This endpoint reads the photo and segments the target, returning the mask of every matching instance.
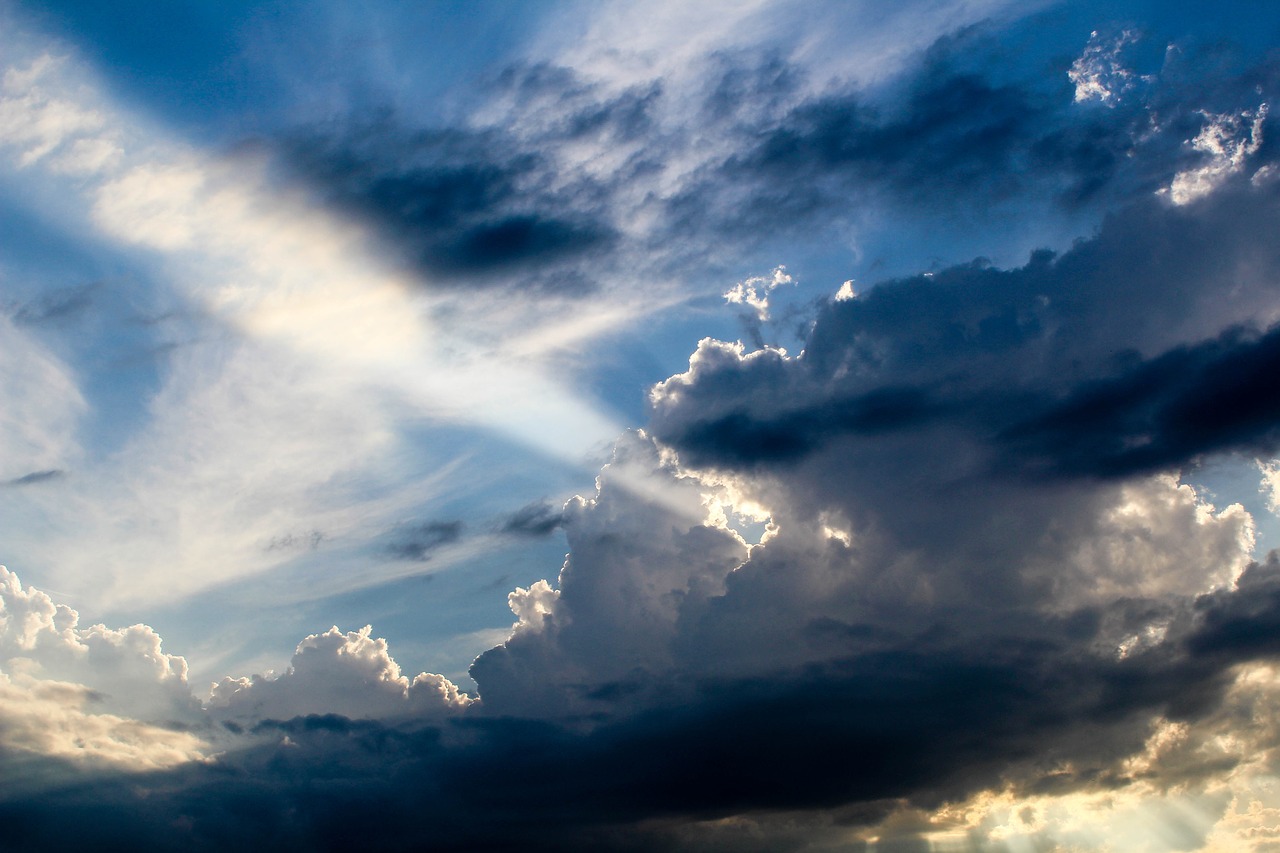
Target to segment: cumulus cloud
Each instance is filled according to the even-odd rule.
[[[777,466],[851,436],[884,436],[889,443],[905,431],[947,431],[948,452],[931,474],[946,477],[987,466],[1065,476],[1121,474],[1175,465],[1200,453],[1229,450],[1256,451],[1274,441],[1265,386],[1277,314],[1270,271],[1280,264],[1264,236],[1275,210],[1268,191],[1249,188],[1211,199],[1193,217],[1152,201],[1109,219],[1099,236],[1058,257],[1040,251],[1020,270],[1002,271],[980,263],[877,287],[853,300],[835,300],[822,311],[801,357],[763,350],[747,354],[728,344],[704,341],[687,371],[655,388],[655,435],[679,447],[691,465]]]
[[[737,533],[710,524],[702,493],[696,483],[676,478],[663,466],[651,441],[640,433],[620,439],[610,464],[598,475],[599,491],[593,500],[575,499],[566,504],[561,521],[571,550],[554,590],[545,580],[511,594],[510,603],[519,620],[508,642],[480,656],[472,667],[472,677],[482,684],[484,707],[492,712],[563,715],[608,710],[622,694],[643,689],[646,678],[671,670],[680,613],[721,590],[726,574],[744,558],[746,548]]]
[[[652,434],[627,437],[599,479],[597,495],[565,509],[570,554],[558,580],[512,593],[519,620],[508,642],[480,657],[471,669],[488,712],[533,714],[589,730],[622,754],[659,741],[685,758],[680,786],[647,780],[689,811],[780,809],[807,802],[875,802],[903,798],[928,811],[986,790],[1057,797],[1195,778],[1209,785],[1223,767],[1245,762],[1244,751],[1202,759],[1158,746],[1158,733],[1207,745],[1246,689],[1236,667],[1272,656],[1276,560],[1253,564],[1254,521],[1241,506],[1214,507],[1176,476],[1180,468],[1217,453],[1275,451],[1266,387],[1277,262],[1264,236],[1274,202],[1261,188],[1243,187],[1189,208],[1146,202],[1111,219],[1099,235],[1060,257],[1041,252],[1020,270],[1003,271],[979,264],[885,284],[823,307],[800,356],[705,340],[684,372],[654,388]],[[724,483],[771,514],[769,533],[750,548],[708,510]],[[1059,444],[1027,437],[1066,411],[1077,412]],[[1223,813],[1217,811],[1189,837],[1205,839]],[[1254,232],[1238,217],[1244,207],[1263,220]],[[1223,272],[1234,277],[1229,300],[1221,298]],[[755,747],[736,758],[732,743]]]
[[[143,624],[117,630],[99,624],[81,628],[78,614],[41,591],[23,585],[15,574],[0,566],[0,760],[9,765],[12,754],[47,756],[82,768],[150,770],[206,757],[210,745],[188,729],[200,721],[200,705],[188,689],[186,660],[162,651],[159,635]]]
[[[338,714],[350,719],[394,718],[415,715],[435,715],[462,710],[473,700],[442,676],[422,672],[412,679],[402,675],[399,665],[390,656],[385,639],[372,637],[370,625],[357,632],[341,632],[337,627],[306,637],[298,646],[288,669],[283,673],[224,679],[213,686],[208,709],[216,719],[255,721],[266,719],[282,720],[313,714]]]
[[[139,624],[123,629],[111,629],[99,624],[81,628],[78,614],[67,606],[56,604],[42,591],[22,585],[15,574],[6,569],[0,570],[0,650],[7,672],[19,672],[42,679],[72,682],[93,691],[97,706],[104,711],[154,720],[190,721],[200,705],[192,698],[187,683],[187,664],[184,658],[163,652],[160,638],[150,627]]]
[[[81,627],[78,613],[37,589],[23,585],[13,573],[0,566],[0,764],[10,773],[33,774],[26,785],[0,784],[0,799],[20,798],[49,786],[111,772],[145,773],[197,762],[215,762],[220,749],[244,747],[260,739],[254,732],[266,719],[281,720],[323,714],[342,714],[344,719],[438,720],[464,710],[475,701],[442,676],[426,673],[407,679],[389,653],[386,641],[372,636],[370,627],[346,634],[335,628],[303,639],[285,673],[226,679],[213,686],[206,706],[190,691],[185,658],[164,652],[157,632],[143,624],[115,630],[100,624]]]
[[[11,676],[0,670],[0,764],[10,778],[0,785],[0,794],[11,797],[17,794],[25,795],[48,784],[63,784],[88,771],[148,772],[209,758],[211,745],[197,734],[170,726],[155,725],[99,710],[99,694],[83,685],[20,674]],[[69,767],[60,773],[56,763],[65,762]],[[24,779],[20,785],[13,782],[14,776]]]
[[[778,287],[793,283],[792,277],[785,272],[785,267],[779,266],[768,276],[755,276],[738,283],[723,294],[726,303],[744,305],[754,310],[757,319],[762,322],[769,319],[769,294]]]

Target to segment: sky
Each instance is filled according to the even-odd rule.
[[[976,0],[677,2],[80,2],[0,0],[0,565],[0,849],[991,852],[1280,851],[1280,127],[1280,13],[1265,4]]]

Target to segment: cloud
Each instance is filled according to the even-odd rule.
[[[47,482],[61,478],[65,475],[64,471],[57,469],[32,472],[0,483],[0,485],[11,487],[23,486]]]
[[[734,97],[716,100],[702,125],[723,134],[725,144],[668,194],[668,214],[680,229],[703,229],[746,240],[782,233],[796,239],[820,226],[864,251],[892,238],[877,235],[876,212],[910,228],[924,218],[945,229],[974,219],[1024,230],[1032,217],[1048,238],[1058,239],[1052,224],[1175,186],[1178,203],[1236,173],[1265,166],[1274,156],[1260,145],[1266,112],[1257,102],[1276,89],[1276,66],[1267,59],[1212,86],[1186,66],[1203,54],[1193,37],[1183,40],[1150,75],[1129,75],[1132,91],[1103,111],[1072,99],[1068,83],[1106,80],[1120,92],[1123,67],[1101,70],[1093,41],[1086,49],[1090,78],[1077,61],[1069,75],[1049,76],[1044,66],[992,74],[991,65],[1008,63],[994,23],[942,35],[890,86],[832,85],[815,90],[804,82],[813,72],[773,58],[774,67],[754,55],[721,57],[738,81]],[[925,246],[942,242],[927,229],[920,234]],[[1252,92],[1252,103],[1239,103],[1243,92]]]
[[[81,781],[87,772],[108,773],[112,771],[147,772],[207,759],[211,745],[194,733],[165,725],[154,725],[102,711],[97,707],[99,695],[81,684],[0,673],[0,764],[11,778],[0,786],[3,796],[26,795],[47,785]],[[61,761],[70,765],[59,773],[57,763]],[[13,783],[13,778],[23,778],[21,785]]]
[[[18,307],[12,316],[13,321],[19,325],[30,325],[70,318],[82,313],[92,304],[91,293],[98,285],[92,284],[51,292]]]
[[[0,369],[0,394],[5,402],[0,418],[0,470],[11,481],[33,472],[68,468],[78,459],[76,431],[86,406],[75,375],[69,366],[26,332],[4,318],[0,318],[0,350],[6,354]]]
[[[510,65],[492,80],[469,126],[419,126],[414,116],[391,106],[299,129],[266,145],[313,197],[368,224],[406,262],[439,283],[508,288],[585,301],[627,291],[628,270],[643,269],[647,288],[698,260],[725,264],[766,237],[795,236],[821,229],[857,245],[877,236],[874,211],[890,217],[937,216],[942,224],[981,215],[985,221],[1044,219],[1043,233],[1061,238],[1052,224],[1187,181],[1205,169],[1203,149],[1183,142],[1210,129],[1183,105],[1237,124],[1214,137],[1228,160],[1240,130],[1235,97],[1250,81],[1269,92],[1277,79],[1274,66],[1264,61],[1218,92],[1186,80],[1175,57],[1119,107],[1096,111],[1072,100],[1069,75],[1037,65],[996,76],[990,66],[1003,60],[997,20],[935,34],[933,44],[915,43],[923,59],[869,87],[861,76],[830,77],[839,61],[816,66],[813,56],[790,56],[776,44],[720,49],[700,57],[686,69],[669,68],[671,45],[624,70],[614,65],[622,53],[572,63],[531,60]],[[1225,177],[1250,157],[1263,166],[1271,157],[1246,140],[1234,166],[1212,172]],[[723,13],[727,29],[772,12]],[[867,27],[905,26],[905,9]]]
[[[393,557],[398,559],[424,561],[430,559],[430,553],[440,547],[458,541],[461,537],[464,525],[460,520],[452,521],[435,521],[398,528],[394,531],[393,540],[387,547],[387,552]]]
[[[1243,170],[1248,159],[1259,152],[1263,142],[1263,131],[1268,111],[1268,104],[1263,102],[1254,110],[1246,110],[1238,115],[1217,115],[1205,113],[1205,126],[1189,144],[1195,150],[1209,156],[1209,162],[1199,167],[1180,172],[1175,176],[1167,191],[1174,204],[1185,204],[1210,192],[1226,178]]]
[[[486,710],[529,715],[584,713],[608,709],[613,701],[594,692],[669,668],[681,609],[719,591],[729,570],[742,561],[745,550],[741,538],[726,529],[709,526],[700,490],[690,481],[679,481],[661,468],[653,444],[641,434],[620,439],[612,461],[599,475],[600,491],[594,500],[575,499],[566,505],[561,519],[571,552],[554,591],[543,581],[512,593],[509,601],[519,620],[508,642],[478,657],[470,674],[482,686]]]
[[[945,437],[950,460],[933,474],[955,477],[987,467],[1062,475],[1120,475],[1179,466],[1201,454],[1226,451],[1265,452],[1272,442],[1269,396],[1265,391],[1277,318],[1271,277],[1280,264],[1264,236],[1275,210],[1269,190],[1249,187],[1215,197],[1194,215],[1150,201],[1108,219],[1100,234],[1058,257],[1038,252],[1023,268],[1002,272],[979,262],[933,275],[883,284],[853,299],[832,301],[820,311],[802,358],[704,340],[687,371],[655,388],[653,434],[676,447],[693,466],[772,466],[791,463],[859,435],[891,445],[906,435]],[[1231,283],[1231,298],[1221,298],[1224,275]]]
[[[537,501],[526,505],[505,518],[500,528],[501,532],[530,536],[546,536],[562,526],[564,521],[563,512],[546,501]]]
[[[0,80],[0,119],[6,129],[0,135],[0,144],[17,149],[17,162],[20,167],[30,167],[43,160],[52,160],[56,170],[81,171],[77,167],[85,151],[75,146],[83,143],[108,142],[102,132],[107,119],[101,112],[61,97],[42,85],[49,76],[57,72],[65,59],[45,53],[25,68],[13,67],[6,69]]]
[[[668,849],[681,840],[733,848],[745,829],[786,849],[814,840],[811,831],[789,836],[788,827],[814,827],[835,842],[856,846],[874,837],[927,837],[1000,812],[999,794],[948,808],[942,803],[993,786],[1033,812],[1020,826],[1042,838],[1080,839],[1083,803],[1095,802],[1091,821],[1116,820],[1105,837],[1119,837],[1125,810],[1208,793],[1205,818],[1186,838],[1204,837],[1223,813],[1212,811],[1213,790],[1195,787],[1253,759],[1250,744],[1213,739],[1226,726],[1241,732],[1236,712],[1265,713],[1275,685],[1252,668],[1238,680],[1223,677],[1220,665],[1248,660],[1264,650],[1214,641],[1250,592],[1221,591],[1187,609],[1167,644],[1130,655],[1079,656],[1079,647],[1015,642],[1004,632],[988,644],[865,655],[765,678],[736,679],[712,676],[640,713],[582,728],[503,716],[451,718],[404,726],[320,714],[256,725],[253,744],[221,755],[215,765],[193,765],[86,796],[76,788],[51,799],[11,798],[6,807],[25,815],[21,830],[50,841],[70,833],[105,840],[145,828],[171,846],[223,846],[260,839],[305,846],[315,838],[344,838],[357,824],[362,841],[387,849],[530,844],[536,849]],[[1090,626],[1076,618],[1049,630],[1086,640]],[[972,827],[976,843],[1000,844],[994,821]],[[1268,563],[1243,585],[1273,584],[1278,568]],[[1260,716],[1248,736],[1267,743],[1275,724]],[[922,810],[913,827],[897,798],[906,796]],[[364,635],[329,632],[335,646]],[[106,800],[111,818],[89,823]],[[250,814],[238,807],[244,796],[259,804]],[[183,821],[155,822],[156,814],[187,816]],[[1145,789],[1145,800],[1127,799],[1135,786]]]
[[[1239,667],[1272,658],[1275,559],[1252,564],[1253,520],[1240,505],[1217,509],[1176,478],[1177,469],[1206,455],[1269,446],[1266,392],[1276,263],[1265,237],[1274,200],[1258,187],[1242,187],[1207,198],[1192,209],[1151,201],[1114,216],[1097,236],[1057,258],[1043,252],[1013,272],[977,264],[879,286],[822,308],[801,356],[705,340],[684,372],[655,387],[652,433],[622,440],[593,500],[571,502],[564,516],[571,551],[558,580],[515,591],[510,600],[519,620],[508,642],[478,658],[472,669],[487,713],[539,716],[584,733],[575,745],[635,772],[612,771],[614,821],[641,814],[724,814],[904,799],[927,811],[990,790],[1057,797],[1103,790],[1134,791],[1137,760],[1164,719],[1206,744],[1243,689]],[[708,510],[715,494],[728,487],[772,512],[769,533],[750,548]],[[1152,425],[1156,460],[1112,469],[1090,440],[1116,435],[1115,417]],[[1010,425],[1038,422],[1039,413],[1061,427],[1067,447],[1035,445],[1053,464],[1026,477]],[[1213,760],[1147,765],[1143,784],[1212,779],[1247,759],[1244,751]],[[1099,412],[1105,427],[1058,413]],[[1143,378],[1083,405],[1132,374]],[[1187,838],[1206,838],[1220,811]],[[1231,299],[1223,300],[1223,270],[1232,277]],[[645,759],[659,749],[681,763]]]
[[[1124,30],[1111,39],[1102,38],[1097,31],[1091,32],[1089,42],[1081,56],[1074,61],[1068,73],[1068,77],[1075,87],[1075,102],[1097,100],[1109,106],[1136,85],[1134,73],[1120,60],[1126,46],[1138,40],[1138,34],[1128,30]]]
[[[1274,513],[1280,514],[1280,461],[1273,460],[1269,462],[1257,462],[1263,476],[1259,491],[1266,496],[1267,507]]]
[[[464,711],[474,700],[443,677],[423,672],[411,679],[402,675],[384,640],[372,637],[370,627],[343,634],[336,627],[301,641],[287,672],[224,680],[214,685],[206,708],[190,691],[185,658],[163,652],[159,635],[145,624],[114,630],[99,624],[81,628],[78,613],[41,591],[21,584],[15,574],[0,566],[0,763],[9,779],[17,772],[26,783],[0,785],[0,800],[13,801],[53,786],[79,783],[115,773],[144,774],[183,765],[213,761],[218,747],[246,748],[260,740],[249,732],[265,719],[284,719],[320,713],[341,713],[348,719],[385,719],[436,720]]]
[[[42,137],[0,140],[12,168],[59,190],[31,198],[34,207],[75,233],[88,229],[113,250],[155,272],[155,302],[185,318],[178,348],[162,328],[153,387],[126,389],[129,420],[107,443],[78,431],[84,411],[79,372],[48,352],[41,336],[55,333],[48,324],[0,326],[6,369],[0,380],[6,403],[0,427],[6,433],[0,478],[13,481],[34,471],[75,470],[56,502],[25,499],[10,517],[31,520],[12,532],[11,554],[45,553],[49,585],[96,598],[104,606],[180,600],[196,591],[280,568],[293,554],[265,546],[286,531],[324,530],[327,559],[340,560],[370,544],[396,519],[417,515],[432,500],[454,460],[434,459],[424,468],[398,462],[414,440],[399,415],[413,409],[433,425],[482,421],[488,430],[566,458],[617,429],[597,406],[576,394],[546,363],[549,353],[584,334],[595,334],[626,317],[626,303],[566,318],[540,298],[477,301],[430,290],[394,262],[360,224],[325,213],[300,191],[283,188],[251,152],[213,156],[163,135],[107,97],[80,62],[44,56],[8,69],[4,102],[23,126],[45,115],[47,105],[94,120],[49,123]],[[513,210],[458,226],[481,228],[476,239],[525,241],[559,252],[554,221],[549,231]],[[54,166],[60,151],[84,140],[110,141],[121,153],[69,178]],[[93,409],[94,422],[120,418],[117,410]]]
[[[23,586],[13,573],[4,568],[0,573],[0,650],[6,670],[49,680],[72,682],[93,691],[94,702],[99,710],[154,721],[190,721],[200,706],[191,696],[187,683],[187,664],[184,658],[162,652],[160,638],[150,627],[140,624],[121,629],[110,629],[100,624],[80,628],[78,613],[64,605],[56,605],[49,596],[39,590]]]
[[[544,358],[560,330],[547,313],[583,310],[567,326],[607,327],[599,306],[635,283],[606,276],[657,246],[640,280],[704,250],[731,257],[753,236],[837,227],[860,202],[970,214],[994,203],[1077,206],[1123,199],[1093,236],[1009,270],[978,259],[821,301],[797,352],[704,339],[685,371],[654,386],[649,426],[621,437],[591,496],[527,505],[503,521],[504,533],[565,533],[570,552],[557,577],[522,584],[507,597],[516,623],[472,664],[478,702],[439,675],[406,676],[371,627],[306,636],[284,672],[221,680],[204,710],[192,702],[184,666],[147,626],[79,628],[76,613],[5,575],[0,751],[75,765],[79,737],[104,766],[151,771],[47,791],[5,790],[0,815],[18,845],[176,848],[603,849],[796,848],[816,839],[857,849],[915,849],[965,838],[980,847],[1091,844],[1080,810],[1124,824],[1145,807],[1195,810],[1161,840],[1182,847],[1274,822],[1261,804],[1252,825],[1226,803],[1264,789],[1274,746],[1280,559],[1255,559],[1255,522],[1241,505],[1214,506],[1179,474],[1224,454],[1276,455],[1271,377],[1277,366],[1277,187],[1229,164],[1272,158],[1259,129],[1244,142],[1213,91],[1200,92],[1227,161],[1192,198],[1155,192],[1204,165],[1181,141],[1201,119],[1154,108],[1187,92],[1170,78],[1100,111],[1070,95],[1124,90],[1104,51],[1040,87],[983,72],[972,32],[939,43],[918,69],[873,91],[838,79],[820,92],[783,57],[716,56],[723,83],[701,102],[671,98],[684,79],[671,65],[771,16],[749,8],[652,56],[592,54],[600,28],[585,41],[595,71],[527,63],[498,80],[499,102],[467,131],[417,133],[396,123],[314,139],[307,188],[279,192],[260,161],[213,161],[183,149],[82,170],[100,232],[168,259],[182,293],[216,318],[220,344],[174,355],[142,432],[91,477],[135,493],[119,530],[83,542],[133,543],[138,527],[174,532],[117,555],[116,573],[154,596],[204,589],[206,565],[224,582],[272,567],[288,549],[370,548],[416,562],[461,539],[462,520],[388,526],[392,518],[421,518],[421,479],[397,477],[404,439],[392,415],[507,426],[534,447],[571,445],[577,433],[539,445],[526,426],[566,433],[590,412],[568,408],[550,425],[528,416],[562,384]],[[483,300],[415,279],[376,251],[384,238],[421,270],[477,281],[519,270],[531,277]],[[106,118],[11,141],[21,168],[37,167],[115,120]],[[68,467],[51,439],[49,459],[25,449],[8,480]],[[59,363],[13,328],[13,348],[74,391]],[[762,320],[770,282],[730,290]],[[375,500],[354,485],[371,469],[394,484]],[[36,422],[30,449],[65,425],[54,416]],[[13,398],[34,411],[43,401],[17,376]],[[354,568],[310,584],[328,590],[353,582]],[[895,33],[923,7],[890,13]],[[316,213],[311,192],[345,215]]]
[[[1111,476],[1183,464],[1199,455],[1224,450],[1273,452],[1280,443],[1276,420],[1280,413],[1267,389],[1280,361],[1280,329],[1271,329],[1259,337],[1234,328],[1213,341],[1174,350],[1133,366],[1120,376],[1084,386],[1045,413],[1009,428],[1005,434],[1014,451],[1034,460],[1045,459],[1050,469]]]
[[[590,187],[554,187],[549,166],[534,147],[499,131],[441,130],[417,133],[388,116],[366,129],[338,138],[319,136],[323,129],[281,143],[281,157],[322,199],[373,224],[400,249],[401,255],[439,286],[449,282],[509,286],[509,278],[497,274],[517,268],[540,289],[572,296],[588,284],[563,263],[597,255],[615,239],[606,217],[589,205]]]
[[[208,706],[214,719],[251,722],[269,719],[283,720],[314,714],[338,714],[350,719],[421,717],[461,711],[473,700],[442,676],[422,672],[411,680],[402,674],[399,665],[390,657],[385,639],[371,637],[371,627],[366,626],[357,632],[342,633],[336,626],[322,634],[312,634],[299,643],[288,670],[280,674],[257,675],[247,678],[226,678],[213,686]]]
[[[23,586],[13,573],[0,566],[0,762],[9,778],[31,766],[33,790],[90,771],[149,771],[204,759],[211,753],[210,743],[191,729],[200,721],[200,705],[188,689],[186,660],[162,651],[160,639],[151,628],[141,624],[118,630],[99,625],[80,627],[78,614],[37,589]],[[2,785],[4,796],[25,793],[21,786]],[[67,762],[67,768],[59,771],[57,762]]]

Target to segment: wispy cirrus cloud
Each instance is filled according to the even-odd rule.
[[[276,191],[259,163],[241,157],[207,155],[177,141],[145,136],[145,124],[110,102],[72,59],[45,54],[5,72],[3,107],[25,131],[5,136],[12,167],[26,178],[41,170],[86,204],[88,219],[68,227],[90,227],[125,251],[141,250],[165,283],[168,301],[186,309],[199,331],[164,360],[163,385],[146,404],[148,417],[140,432],[109,458],[77,457],[77,465],[27,450],[11,480],[37,469],[76,469],[75,485],[63,484],[64,519],[51,507],[51,524],[76,523],[80,550],[87,536],[117,556],[105,574],[89,573],[74,552],[63,555],[57,586],[73,589],[95,574],[95,594],[120,603],[147,597],[178,598],[206,585],[269,569],[281,556],[256,547],[284,530],[308,528],[359,539],[361,527],[350,522],[350,505],[369,500],[370,512],[404,516],[408,503],[429,497],[422,492],[377,498],[340,486],[320,495],[318,485],[349,479],[363,467],[384,465],[405,446],[392,420],[402,410],[445,423],[479,423],[508,440],[567,457],[616,430],[607,418],[553,376],[527,338],[539,323],[521,323],[520,361],[510,358],[488,312],[483,336],[458,319],[456,307],[378,258],[375,241],[358,226],[307,207],[304,197]],[[41,384],[43,400],[59,385],[12,361],[15,376]],[[504,300],[505,322],[520,322],[522,309],[509,297]],[[28,432],[41,421],[27,413],[13,427]],[[456,317],[446,330],[432,318],[442,310]],[[112,157],[88,157],[88,153],[110,145]],[[75,379],[68,379],[65,394],[74,404]],[[157,537],[137,537],[138,529],[155,529]],[[175,562],[187,568],[176,576],[167,567]]]

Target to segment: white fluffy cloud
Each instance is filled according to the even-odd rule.
[[[1,793],[28,795],[46,783],[65,782],[69,771],[113,770],[130,772],[160,770],[189,762],[206,760],[212,753],[211,745],[197,734],[174,727],[148,723],[100,710],[100,694],[82,685],[23,674],[10,675],[0,669],[0,767],[4,767],[5,782],[0,782]],[[66,762],[68,769],[61,770],[49,760]]]
[[[133,772],[161,769],[191,762],[216,760],[216,752],[231,743],[228,732],[211,726],[216,722],[232,722],[249,727],[265,719],[283,720],[314,714],[337,714],[356,719],[435,719],[465,710],[474,701],[443,676],[425,673],[406,679],[389,653],[385,640],[372,637],[370,627],[344,634],[336,628],[303,639],[288,670],[283,674],[224,680],[215,686],[207,708],[194,696],[188,683],[186,659],[163,651],[159,635],[145,624],[115,630],[100,624],[81,627],[78,613],[37,589],[22,584],[15,574],[0,566],[0,764],[10,772],[35,772],[31,786],[64,779],[68,773],[114,770]],[[29,794],[36,788],[0,784],[0,794]]]
[[[39,679],[79,684],[92,691],[95,707],[107,712],[149,720],[192,722],[199,710],[199,703],[192,697],[187,682],[187,664],[184,658],[163,652],[160,637],[150,627],[140,624],[116,630],[98,624],[81,628],[78,613],[65,605],[55,604],[47,593],[21,584],[15,574],[0,567],[0,657],[5,671]]]
[[[336,626],[323,633],[308,636],[297,647],[289,668],[284,673],[225,679],[213,687],[209,708],[214,718],[238,720],[286,719],[309,714],[336,714],[356,719],[436,716],[461,711],[474,701],[441,675],[421,673],[410,680],[391,657],[385,639],[371,637],[371,627],[366,626],[359,631],[343,633]]]
[[[117,630],[99,624],[81,628],[78,614],[37,589],[23,586],[15,574],[0,566],[0,745],[22,752],[50,756],[88,767],[115,766],[133,770],[158,768],[206,756],[209,745],[187,729],[201,719],[200,704],[188,689],[186,660],[164,652],[158,634],[143,624]]]

